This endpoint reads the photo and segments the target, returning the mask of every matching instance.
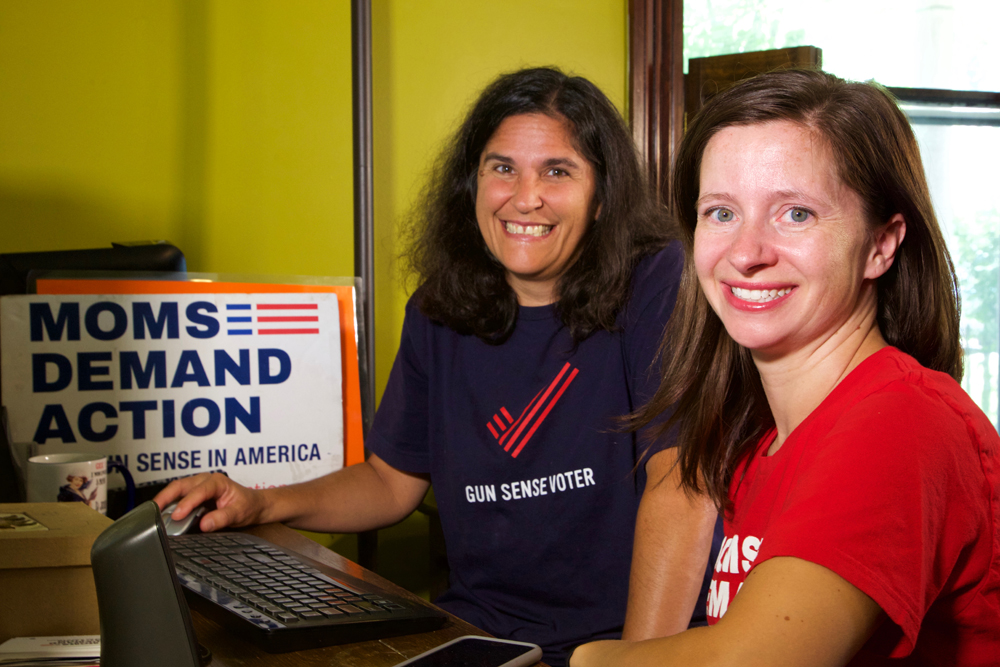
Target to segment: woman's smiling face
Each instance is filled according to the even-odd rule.
[[[763,354],[780,356],[826,340],[844,326],[853,326],[859,311],[874,306],[861,299],[864,280],[876,278],[889,268],[875,257],[875,242],[858,195],[841,181],[830,146],[818,132],[791,121],[725,127],[710,139],[702,157],[693,257],[700,284],[709,302],[735,342]]]
[[[508,282],[514,290],[521,305],[537,306],[558,301],[558,280],[577,257],[578,246],[589,224],[595,187],[594,168],[575,146],[567,120],[535,113],[510,116],[502,122],[484,148],[478,169],[476,212],[480,231],[489,250],[506,269]]]

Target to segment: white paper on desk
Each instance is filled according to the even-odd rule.
[[[92,664],[100,657],[100,635],[76,635],[70,636],[21,637],[11,638],[0,645],[0,665],[11,667],[18,665],[81,665]]]

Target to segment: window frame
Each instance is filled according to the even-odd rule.
[[[683,0],[629,0],[629,117],[634,140],[657,192],[669,204],[669,175],[672,158],[679,145],[685,122],[685,76],[683,72]],[[888,87],[889,91],[902,102],[955,106],[1000,108],[1000,92],[986,92]],[[967,121],[971,124],[994,124],[993,119],[982,122]]]
[[[668,182],[672,157],[680,142],[684,125],[683,24],[683,0],[629,0],[629,117],[634,139],[656,191],[666,203],[669,190]]]

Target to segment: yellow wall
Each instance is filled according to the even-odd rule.
[[[350,9],[349,0],[4,0],[0,5],[0,252],[107,246],[108,242],[166,238],[183,248],[194,271],[347,276],[353,271]],[[500,72],[527,65],[554,64],[591,78],[623,109],[626,92],[626,0],[505,0],[373,0],[376,232],[377,385],[380,394],[396,350],[406,296],[397,271],[396,228],[420,187],[422,174],[479,89]]]
[[[397,259],[402,248],[396,243],[398,224],[419,191],[425,172],[446,137],[455,129],[478,92],[499,73],[531,65],[554,65],[592,79],[624,112],[627,88],[627,2],[623,0],[551,0],[542,3],[535,0],[480,0],[373,0],[375,152],[376,270],[376,376],[380,395],[398,344],[407,294],[399,286]]]
[[[203,239],[204,261],[209,270],[316,275],[353,275],[353,188],[350,3],[342,0],[258,1],[214,2],[208,21],[214,41],[208,55],[211,75],[207,83],[208,140],[206,144],[207,182],[210,186],[205,208],[208,222]]]
[[[62,2],[38,3],[18,0],[0,3],[0,249],[5,252],[107,245],[110,240],[177,238],[177,202],[180,71],[176,62],[181,18],[173,2]]]
[[[136,0],[6,0],[0,4],[0,252],[107,246],[112,241],[169,239],[185,250],[191,271],[345,275],[353,273],[350,38],[350,3],[321,0],[250,1]]]

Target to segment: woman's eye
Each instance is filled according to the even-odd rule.
[[[512,173],[512,169],[509,165],[503,164],[499,164],[493,169],[498,173],[503,174],[507,174]]]
[[[817,220],[815,213],[809,209],[801,207],[791,207],[784,210],[775,222],[776,228],[789,232],[796,232],[810,229],[816,224]]]
[[[716,221],[725,223],[733,221],[735,215],[731,210],[723,208],[717,208],[708,212],[708,216]]]
[[[789,219],[793,222],[799,223],[806,222],[810,216],[810,212],[804,209],[798,208],[794,208],[789,211]]]

